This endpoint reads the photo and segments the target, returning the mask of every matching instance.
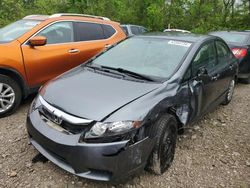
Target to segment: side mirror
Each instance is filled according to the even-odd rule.
[[[197,76],[200,77],[206,75],[208,75],[208,72],[206,68],[204,67],[200,67],[202,68],[199,68],[197,72]]]
[[[36,36],[32,38],[29,40],[29,43],[32,47],[37,46],[44,46],[47,42],[47,38],[43,36]]]

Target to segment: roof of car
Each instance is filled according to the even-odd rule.
[[[214,38],[214,36],[204,35],[195,34],[187,33],[173,33],[161,32],[158,32],[154,33],[148,33],[136,36],[139,37],[144,37],[161,38],[170,39],[174,40],[178,40],[190,42],[194,43],[210,38]]]
[[[71,16],[75,17],[90,18],[99,19],[103,20],[110,21],[110,19],[106,17],[91,15],[85,14],[81,14],[65,13],[56,13],[58,14],[48,15],[29,15],[24,17],[23,19],[42,20],[40,21],[42,21],[52,18],[64,17]]]
[[[247,31],[216,31],[208,33],[211,34],[222,33],[226,33],[239,34],[244,34],[249,35],[249,32]]]

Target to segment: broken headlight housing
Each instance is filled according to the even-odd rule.
[[[126,139],[130,139],[131,136],[136,133],[136,130],[141,127],[141,122],[139,121],[118,121],[116,122],[106,122],[108,123],[99,122],[95,123],[88,132],[84,133],[81,137],[80,142],[102,142],[117,141]]]

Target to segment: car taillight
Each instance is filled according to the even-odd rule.
[[[247,54],[247,49],[241,48],[233,48],[231,49],[236,58],[240,59],[241,58],[245,57]]]

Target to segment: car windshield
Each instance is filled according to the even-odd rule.
[[[226,41],[226,42],[237,43],[245,43],[247,41],[248,35],[239,33],[214,33],[212,34],[220,37]]]
[[[41,22],[37,20],[20,20],[16,22],[15,22],[0,29],[0,43],[5,43],[10,42],[18,38],[24,34],[28,31],[30,30],[38,24]]]
[[[136,37],[125,40],[118,45],[97,58],[92,62],[92,65],[96,65],[114,68],[118,68],[130,71],[139,74],[148,76],[153,78],[157,78],[163,81],[170,77],[173,73],[184,57],[191,45],[191,43],[174,40],[170,40],[161,38],[145,37]]]

